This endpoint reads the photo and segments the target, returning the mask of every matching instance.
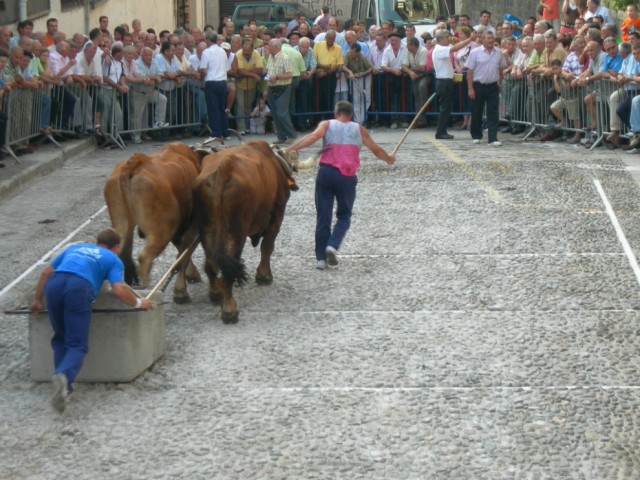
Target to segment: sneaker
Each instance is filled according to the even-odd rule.
[[[325,270],[326,268],[326,262],[323,260],[318,260],[316,264],[316,269],[321,270]]]
[[[159,121],[154,124],[155,129],[156,128],[165,128],[169,126],[170,124],[167,122],[163,122]]]
[[[481,142],[481,140],[479,139],[473,139],[473,143],[476,144],[480,144]]]
[[[494,146],[500,146],[503,144],[499,141],[493,141],[495,142],[490,142],[489,145]]]
[[[285,139],[278,139],[272,143],[275,145],[282,145],[287,143],[287,140]]]
[[[141,138],[132,138],[131,143],[134,144],[141,144],[143,143]]]
[[[398,127],[397,122],[396,124],[395,122],[391,124],[389,128],[392,129],[397,129]]]
[[[637,148],[633,148],[629,150],[626,150],[625,153],[627,154],[636,154],[640,152]]]
[[[327,246],[325,251],[327,259],[326,261],[329,266],[334,266],[338,265],[337,251],[334,247],[330,246]]]
[[[54,409],[61,413],[64,412],[66,405],[66,400],[68,396],[68,382],[66,377],[63,373],[59,373],[54,375],[52,379],[53,387],[53,395],[51,401],[52,405]]]
[[[400,126],[402,127],[400,128],[407,128],[409,127],[409,123],[407,122],[402,122]]]

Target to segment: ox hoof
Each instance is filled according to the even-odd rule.
[[[189,295],[188,294],[184,295],[182,294],[178,295],[174,294],[173,299],[176,304],[185,304],[190,302],[191,300]]]
[[[226,312],[223,312],[221,316],[224,324],[234,324],[238,323],[238,313],[234,314]]]
[[[268,277],[264,276],[256,275],[255,280],[258,285],[268,285],[272,284],[273,280],[273,277]]]

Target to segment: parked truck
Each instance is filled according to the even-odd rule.
[[[418,34],[427,31],[432,31],[435,27],[435,19],[440,15],[446,15],[453,14],[453,1],[449,0],[298,0],[306,9],[319,14],[324,5],[329,6],[332,12],[338,19],[343,20],[347,18],[366,21],[367,25],[378,24],[388,19],[396,24],[414,24]]]

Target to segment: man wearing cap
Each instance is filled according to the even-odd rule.
[[[386,75],[386,85],[382,86],[389,92],[388,97],[388,103],[385,107],[388,112],[399,112],[403,109],[402,66],[407,53],[407,49],[401,45],[401,35],[393,31],[389,36],[389,46],[384,50],[382,58],[381,69]],[[397,115],[392,115],[390,128],[394,129],[399,127],[397,122],[401,120],[401,116]],[[405,121],[400,124],[404,128],[408,127],[408,123]]]
[[[237,63],[235,60],[235,53],[233,53],[231,45],[227,42],[223,42],[219,45],[224,51],[227,57],[227,97],[225,107],[225,113],[228,117],[232,117],[231,110],[235,104],[236,94]]]
[[[299,43],[299,41],[302,36],[298,30],[294,30],[294,31],[289,33],[287,36],[288,42],[289,40],[289,45],[293,48],[297,47]]]

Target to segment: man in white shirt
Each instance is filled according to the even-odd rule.
[[[404,103],[402,83],[402,66],[407,53],[407,49],[401,45],[401,36],[394,32],[389,35],[389,47],[384,50],[381,65],[381,69],[385,74],[386,85],[381,86],[384,90],[388,88],[388,102],[387,111],[392,112],[398,112],[403,111]],[[404,128],[408,127],[408,122],[402,120],[402,115],[391,115],[391,123],[390,128],[394,129],[398,128],[398,122],[401,122],[401,127]]]
[[[113,45],[110,55],[110,60],[108,63],[103,57],[102,69],[103,73],[102,94],[105,107],[105,129],[113,135],[117,135],[117,131],[123,129],[123,113],[120,103],[122,96],[128,93],[129,89],[125,81],[123,60],[124,56],[124,51],[121,43]]]
[[[200,60],[199,69],[205,82],[205,97],[207,108],[209,127],[212,133],[212,137],[225,138],[229,136],[228,128],[229,130],[228,120],[225,112],[225,108],[227,96],[227,56],[225,52],[217,43],[217,34],[212,31],[208,31],[206,35],[206,40],[209,47],[205,49]]]
[[[71,60],[69,57],[70,45],[65,41],[57,43],[54,51],[50,53],[49,65],[54,76],[62,80],[62,84],[53,86],[52,93],[52,97],[62,104],[62,109],[58,116],[60,120],[60,124],[55,127],[61,130],[69,130],[73,128],[71,122],[77,98],[67,89],[73,84],[73,74],[76,63],[75,59]]]
[[[76,73],[76,78],[86,90],[88,95],[88,102],[85,102],[85,107],[94,110],[88,116],[93,118],[93,129],[96,133],[101,134],[102,130],[101,122],[104,109],[104,105],[99,86],[102,84],[102,76],[101,58],[97,51],[97,46],[91,42],[87,42],[82,52],[78,54],[77,58]],[[89,126],[88,131],[92,128]]]
[[[451,53],[463,48],[476,39],[476,34],[474,31],[469,38],[452,45],[450,41],[451,36],[447,30],[437,30],[435,33],[436,46],[434,47],[432,56],[436,78],[436,89],[439,105],[439,112],[438,123],[435,138],[441,140],[450,140],[454,138],[453,135],[448,134],[447,129],[449,124],[454,86],[454,71]]]
[[[428,53],[425,47],[420,46],[417,38],[413,37],[407,41],[407,54],[404,59],[403,63],[402,70],[409,77],[416,110],[418,110],[425,104],[427,97],[427,92],[429,83],[426,69],[427,55]],[[424,117],[418,121],[418,128],[423,128],[427,125]]]

